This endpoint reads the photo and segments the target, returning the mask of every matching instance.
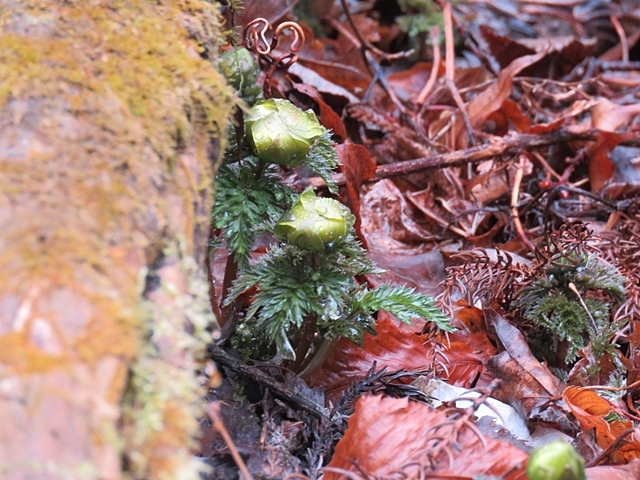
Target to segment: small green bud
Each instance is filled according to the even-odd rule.
[[[285,242],[303,249],[316,252],[322,252],[342,242],[352,227],[355,219],[347,207],[335,200],[326,198],[318,198],[311,188],[307,188],[299,197],[286,216],[276,225],[274,230],[276,235]]]
[[[237,90],[248,87],[253,86],[258,78],[259,72],[259,68],[257,64],[254,60],[250,52],[245,48],[241,47],[242,48],[232,49],[225,52],[221,56],[221,60],[220,67],[223,74],[227,79],[230,85]]]
[[[322,135],[325,130],[320,124],[315,114],[310,110],[304,112],[296,107],[289,101],[282,99],[268,99],[256,103],[249,111],[245,117],[245,130],[255,154],[264,160],[269,162],[294,166],[302,164],[311,147]]]
[[[585,470],[583,460],[573,446],[563,441],[558,440],[533,450],[529,457],[526,472],[529,480],[585,480]]]

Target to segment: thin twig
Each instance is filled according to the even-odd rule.
[[[614,453],[627,443],[631,443],[626,439],[631,435],[640,433],[640,431],[637,427],[635,428],[631,427],[621,432],[618,436],[601,454],[591,461],[588,465],[589,467],[593,467],[598,465],[602,465],[610,461]]]
[[[431,155],[415,159],[377,166],[375,178],[367,182],[373,182],[386,178],[391,178],[422,171],[476,163],[497,157],[513,155],[523,151],[527,151],[556,144],[578,141],[596,140],[601,132],[597,129],[581,130],[575,130],[568,128],[548,133],[535,135],[514,133],[497,139],[491,143],[442,154]],[[324,186],[324,182],[319,178],[312,178],[308,180],[308,184],[317,188]],[[346,181],[343,174],[337,174],[332,177],[338,185],[345,185]]]
[[[406,57],[414,51],[402,52],[398,54],[388,54],[384,52],[365,40],[355,23],[346,0],[340,0],[342,8],[348,23],[356,37],[363,60],[367,68],[373,77],[372,81],[367,92],[371,92],[371,86],[378,82],[389,96],[391,100],[401,113],[406,113],[406,108],[389,85],[381,71],[378,59],[382,59],[390,61]],[[349,40],[353,42],[353,38],[349,35],[345,35]],[[345,29],[338,28],[343,34]]]
[[[233,459],[241,473],[244,480],[253,480],[253,478],[246,466],[218,413],[219,406],[215,401],[204,406],[207,414],[211,419],[213,428],[220,433],[228,447]]]
[[[209,344],[208,351],[211,358],[217,362],[229,368],[240,375],[250,378],[267,388],[275,395],[297,406],[303,410],[319,419],[326,420],[330,420],[330,414],[328,409],[318,404],[294,391],[284,383],[278,382],[258,368],[253,367],[230,355],[223,349],[217,345]]]
[[[624,29],[621,24],[619,20],[615,15],[611,15],[610,20],[620,40],[620,44],[622,52],[622,59],[623,63],[629,62],[629,49],[628,40],[625,33]]]
[[[447,87],[460,111],[471,145],[477,145],[472,126],[467,113],[464,102],[455,84],[455,48],[453,28],[453,17],[451,4],[447,2],[443,6],[444,23],[445,33],[445,58],[446,70],[445,77]]]
[[[433,47],[433,61],[429,79],[418,96],[417,103],[422,104],[429,96],[437,80],[441,59],[441,55],[439,41],[439,28],[437,25],[431,28],[430,33],[431,42]]]
[[[518,203],[521,183],[524,176],[524,170],[526,165],[527,159],[523,154],[519,161],[519,163],[515,175],[511,195],[510,209],[512,218],[517,234],[525,245],[531,252],[535,252],[535,247],[528,238],[521,223],[518,210]]]
[[[623,387],[617,387],[598,385],[588,385],[580,388],[588,390],[598,390],[618,392],[632,389],[640,385],[640,379],[628,385]]]

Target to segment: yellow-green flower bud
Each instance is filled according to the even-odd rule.
[[[259,68],[250,53],[246,48],[242,48],[232,49],[225,52],[221,55],[221,59],[220,68],[223,74],[227,79],[230,85],[237,90],[248,87],[253,86],[258,78]]]
[[[533,450],[530,455],[528,460],[526,472],[529,480],[585,480],[585,470],[583,460],[573,446],[563,441],[558,440]]]
[[[314,191],[309,188],[303,192],[285,217],[276,225],[274,230],[276,235],[285,242],[303,249],[316,252],[322,252],[342,242],[352,227],[355,219],[347,207],[336,200],[316,197]]]
[[[256,103],[245,116],[245,130],[253,150],[255,154],[264,160],[269,162],[294,166],[302,164],[311,147],[325,131],[318,121],[316,115],[310,110],[304,112],[296,107],[289,101],[282,99],[269,99]]]

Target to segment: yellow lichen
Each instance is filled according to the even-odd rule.
[[[0,157],[0,209],[11,213],[0,217],[0,282],[3,295],[24,299],[32,285],[43,284],[37,302],[64,350],[59,355],[44,352],[29,334],[28,323],[0,336],[0,362],[10,371],[36,375],[79,362],[93,367],[106,357],[120,358],[124,367],[136,359],[137,382],[148,390],[143,402],[134,386],[128,412],[132,430],[126,433],[137,450],[130,450],[138,472],[148,472],[148,478],[170,478],[187,460],[191,436],[195,433],[199,389],[190,364],[177,369],[180,391],[176,394],[165,359],[150,358],[156,347],[147,343],[158,323],[145,321],[142,314],[140,274],[168,244],[180,243],[188,253],[196,249],[194,231],[202,231],[211,200],[215,165],[207,148],[212,136],[217,143],[216,151],[223,152],[225,128],[235,100],[213,65],[198,56],[200,48],[181,25],[186,15],[203,22],[204,30],[217,33],[215,5],[205,0],[86,0],[80,1],[24,0],[0,12],[0,114],[4,122],[0,135],[7,146]],[[48,308],[50,295],[61,289],[69,289],[92,305],[77,336],[66,338],[63,327],[65,307]],[[159,413],[160,426],[145,423],[145,400]],[[188,338],[179,315],[161,319],[172,324],[173,331]],[[108,442],[112,425],[96,432],[96,442]],[[109,395],[116,399],[122,392],[121,378],[115,378]],[[167,445],[173,456],[148,470]],[[195,358],[202,341],[185,342],[192,351],[185,358]]]

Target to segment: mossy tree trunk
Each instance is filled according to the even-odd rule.
[[[0,476],[5,479],[43,479],[196,478],[189,450],[197,425],[199,394],[194,371],[205,325],[211,318],[200,273],[208,228],[214,176],[233,99],[214,67],[219,31],[215,4],[202,0],[0,0],[0,310]]]

